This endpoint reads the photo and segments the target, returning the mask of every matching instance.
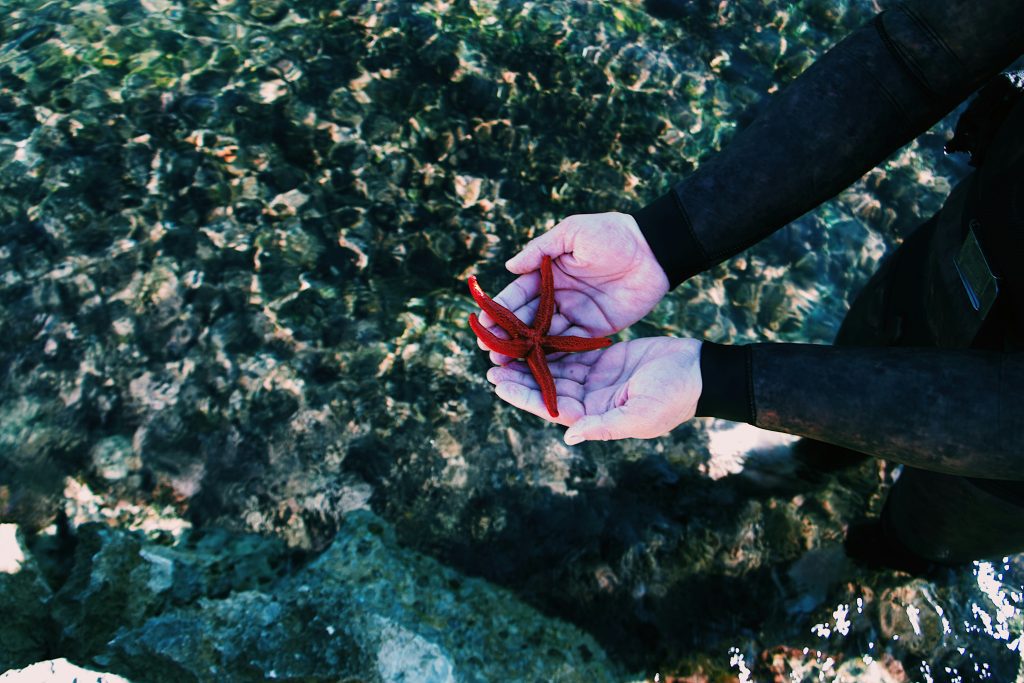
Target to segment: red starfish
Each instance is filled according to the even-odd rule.
[[[468,278],[470,292],[477,304],[504,330],[510,335],[510,339],[501,339],[483,326],[475,313],[469,316],[470,327],[489,349],[514,358],[525,358],[530,369],[539,386],[545,405],[552,417],[558,417],[555,383],[546,360],[546,353],[587,351],[611,346],[612,342],[609,338],[590,338],[570,335],[547,336],[554,311],[554,282],[550,256],[544,255],[541,264],[541,290],[539,304],[531,327],[520,320],[508,309],[494,301],[483,292],[474,275]]]

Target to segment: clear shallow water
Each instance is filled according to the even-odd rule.
[[[269,534],[312,554],[325,548],[348,513],[368,506],[395,527],[403,544],[512,589],[524,600],[592,632],[626,671],[740,674],[746,665],[760,681],[775,666],[834,677],[843,663],[900,661],[911,680],[984,677],[974,662],[1013,672],[1019,614],[997,631],[999,609],[969,572],[924,585],[889,573],[865,573],[844,564],[839,547],[845,524],[879,508],[892,469],[871,464],[836,477],[803,477],[786,469],[785,447],[708,453],[724,425],[693,423],[658,441],[563,447],[559,431],[499,403],[482,377],[487,365],[468,332],[465,276],[477,272],[490,291],[507,279],[500,264],[530,238],[569,213],[636,208],[710,155],[756,112],[758,101],[876,10],[872,3],[660,3],[654,18],[639,3],[583,2],[17,2],[0,18],[0,365],[3,369],[0,500],[6,517],[29,529],[49,527],[57,511],[173,533],[176,522]],[[838,197],[743,255],[682,286],[627,335],[688,334],[718,341],[831,341],[849,301],[888,248],[937,208],[963,167],[940,152],[948,120]],[[1017,558],[1000,570],[1018,593],[1021,573]],[[932,631],[917,639],[910,606]],[[84,483],[97,499],[67,493]]]

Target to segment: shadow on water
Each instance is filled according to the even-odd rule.
[[[816,476],[816,481],[789,481],[780,488],[780,479],[739,474],[713,481],[692,470],[677,469],[659,455],[613,466],[604,482],[599,482],[583,457],[575,462],[579,483],[566,495],[541,487],[513,485],[474,496],[462,510],[461,533],[449,531],[438,537],[424,518],[395,520],[404,541],[462,570],[506,586],[543,611],[574,622],[591,633],[629,669],[648,668],[682,660],[693,650],[724,652],[742,638],[761,632],[768,625],[778,636],[789,635],[792,643],[808,640],[806,624],[786,626],[796,613],[803,619],[851,569],[843,557],[840,538],[825,542],[805,562],[830,575],[802,582],[786,573],[812,540],[802,540],[799,525],[783,511],[776,496],[802,488],[809,496],[829,483],[827,475]],[[389,489],[387,502],[381,501],[381,512],[392,517],[403,505],[371,449],[350,454],[348,465],[373,484]],[[777,465],[787,454],[777,451],[768,455],[768,465]],[[406,489],[409,496],[419,495],[418,486]]]

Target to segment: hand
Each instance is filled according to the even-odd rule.
[[[525,321],[531,321],[539,300],[539,268],[543,255],[552,256],[557,294],[556,312],[550,328],[552,334],[561,335],[568,334],[595,337],[616,333],[645,316],[668,291],[669,281],[631,215],[618,213],[570,216],[546,233],[532,240],[515,256],[506,263],[507,270],[521,275],[493,298]],[[488,316],[480,316],[481,323],[497,334],[503,335]],[[509,358],[492,351],[491,361],[503,365]]]
[[[699,362],[701,341],[666,337],[652,337],[622,342],[605,349],[566,356],[548,363],[557,384],[559,418],[550,418],[537,385],[525,364],[517,363],[489,369],[487,376],[500,398],[519,408],[550,421],[569,426],[564,436],[565,442],[571,446],[586,440],[609,440],[627,438],[652,438],[663,435],[694,416],[702,388]]]

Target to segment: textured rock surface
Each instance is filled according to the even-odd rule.
[[[22,667],[45,658],[48,644],[52,641],[49,617],[49,603],[52,597],[51,591],[31,553],[26,546],[20,530],[13,524],[0,524],[0,620],[0,671]]]
[[[94,522],[78,528],[74,563],[71,573],[54,598],[52,614],[61,629],[60,652],[74,659],[84,660],[99,652],[118,631],[138,627],[150,617],[178,605],[190,604],[201,598],[226,596],[232,592],[267,586],[284,574],[288,566],[283,543],[254,536],[233,537],[221,531],[192,534],[180,544],[170,547],[147,543],[140,534],[129,534]]]
[[[218,667],[241,667],[254,631],[232,632],[232,590],[258,612],[279,608],[291,620],[300,604],[267,588],[287,584],[295,554],[328,550],[353,512],[370,508],[412,549],[513,590],[522,600],[583,627],[628,667],[727,674],[732,646],[756,669],[779,643],[801,649],[821,644],[810,628],[827,619],[846,595],[880,595],[903,580],[845,565],[838,545],[848,522],[878,509],[892,470],[869,463],[836,477],[804,472],[777,449],[738,459],[724,473],[708,455],[708,425],[695,422],[659,440],[565,448],[558,431],[500,404],[483,378],[487,363],[466,328],[468,273],[499,286],[504,259],[567,213],[636,208],[701,162],[755,115],[762,100],[887,1],[508,1],[130,0],[96,3],[11,0],[0,18],[0,515],[44,536],[62,512],[74,527],[90,521],[146,532],[146,540],[95,527],[80,528],[76,566],[54,604],[65,648],[86,656],[115,634],[124,651],[183,653],[158,635],[170,620],[206,613],[211,629],[189,631]],[[631,335],[694,335],[716,340],[830,341],[850,299],[888,248],[937,207],[963,168],[940,152],[948,120],[818,210],[796,221],[762,244],[675,290]],[[337,641],[339,649],[375,663],[380,643],[455,667],[466,666],[458,648],[391,615],[364,622],[368,640]],[[853,658],[881,645],[877,612],[857,635],[829,649]],[[173,542],[187,524],[225,542],[224,556]],[[949,597],[975,627],[974,603],[991,612],[976,588]],[[887,640],[886,653],[915,672],[923,655]],[[253,645],[257,670],[283,664]],[[85,616],[109,603],[121,614],[91,621]],[[927,653],[936,663],[957,649]]]
[[[169,547],[149,543],[141,536],[90,524],[80,528],[75,566],[53,603],[52,617],[63,628],[56,637],[40,641],[36,650],[23,649],[22,659],[35,660],[48,648],[80,661],[139,681],[229,680],[410,681],[576,680],[613,681],[622,675],[591,636],[564,622],[542,615],[509,592],[480,579],[470,578],[414,551],[399,547],[388,524],[366,510],[348,516],[330,547],[308,565],[285,572],[272,569],[287,557],[282,544],[257,538],[207,534]],[[43,604],[37,619],[44,622],[50,614]],[[22,593],[17,606],[31,605]]]

